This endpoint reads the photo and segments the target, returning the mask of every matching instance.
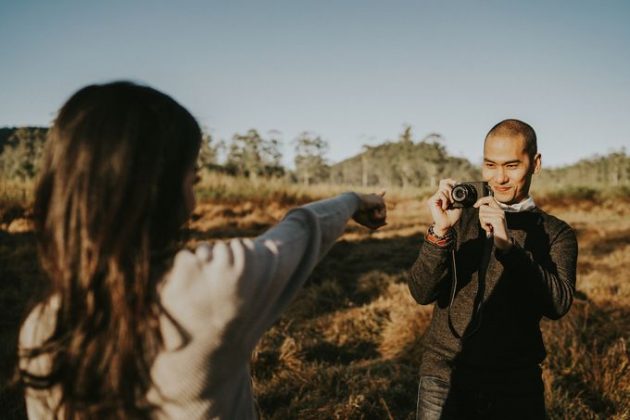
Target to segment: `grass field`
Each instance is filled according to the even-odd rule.
[[[353,418],[413,419],[417,386],[417,373],[423,333],[431,318],[431,307],[417,305],[410,296],[405,281],[406,271],[415,260],[418,246],[429,222],[429,216],[418,193],[392,191],[389,196],[389,225],[373,234],[351,223],[344,235],[314,272],[306,286],[282,318],[264,337],[253,356],[252,370],[259,406],[265,418],[277,419],[296,418],[305,419]],[[550,416],[555,419],[630,419],[630,369],[628,349],[630,330],[630,199],[611,198],[601,201],[591,197],[571,197],[549,194],[538,201],[542,208],[570,223],[577,230],[580,249],[578,272],[577,297],[569,314],[559,321],[543,321],[542,326],[549,355],[544,365],[547,405]],[[19,393],[5,387],[15,362],[15,342],[18,325],[28,298],[42,287],[26,205],[4,206],[0,218],[0,418],[22,418],[24,414]],[[202,198],[187,229],[189,247],[198,241],[259,234],[280,219],[290,206],[331,193],[330,188],[284,191],[267,185],[268,191],[250,200],[229,193],[234,186],[227,180],[215,182],[213,194],[199,194]]]

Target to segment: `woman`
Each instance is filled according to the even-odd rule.
[[[51,130],[36,195],[35,220],[40,259],[51,288],[31,312],[20,330],[20,374],[25,387],[28,415],[32,418],[256,418],[249,374],[249,356],[264,332],[273,324],[315,266],[344,229],[349,217],[374,230],[386,223],[383,196],[348,193],[291,210],[281,223],[255,239],[238,239],[199,246],[193,251],[173,249],[179,229],[194,208],[193,186],[201,133],[193,117],[171,98],[153,89],[123,82],[81,88],[62,107]]]

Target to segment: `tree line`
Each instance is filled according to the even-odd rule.
[[[560,186],[569,184],[595,187],[610,186],[627,186],[630,182],[630,156],[626,154],[625,147],[620,150],[611,152],[605,155],[598,155],[585,159],[583,159],[573,164],[551,169],[543,171],[541,175],[542,181],[550,185],[556,185]]]
[[[415,138],[411,127],[407,126],[394,140],[387,140],[376,146],[365,146],[359,154],[337,163],[331,163],[327,157],[329,144],[319,136],[308,132],[301,133],[291,143],[294,153],[293,170],[282,165],[282,142],[277,134],[273,132],[266,136],[253,129],[233,135],[230,141],[217,140],[204,131],[198,162],[199,167],[209,171],[216,171],[253,180],[268,178],[282,178],[290,182],[307,185],[322,183],[368,186],[399,187],[436,187],[439,179],[449,177],[462,180],[480,180],[479,166],[464,158],[451,156],[447,152],[444,139],[440,134],[431,133],[420,139]],[[4,180],[32,181],[35,177],[45,144],[48,129],[44,127],[30,127],[10,128],[0,128],[0,177]],[[630,181],[630,158],[623,149],[604,156],[595,156],[567,166],[546,170],[541,178],[546,185],[627,185]]]

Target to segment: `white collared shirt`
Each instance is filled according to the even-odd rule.
[[[515,204],[507,204],[498,202],[499,206],[506,212],[512,212],[516,213],[517,212],[528,211],[534,209],[536,206],[532,197],[528,196],[527,198],[520,202]]]

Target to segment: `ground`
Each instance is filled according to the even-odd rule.
[[[389,225],[373,234],[353,223],[316,270],[285,314],[263,338],[252,358],[252,371],[259,407],[264,417],[274,419],[383,418],[412,419],[416,400],[418,360],[421,353],[422,335],[431,318],[431,306],[418,306],[410,296],[405,281],[406,271],[414,261],[429,219],[424,202],[416,197],[395,197],[389,200]],[[549,415],[555,419],[630,418],[630,369],[628,348],[630,327],[630,204],[627,200],[608,200],[601,202],[557,198],[538,201],[541,207],[572,225],[577,231],[580,250],[576,299],[570,312],[559,321],[543,321],[542,325],[548,356],[543,366]],[[22,418],[24,414],[19,391],[6,386],[15,365],[15,343],[18,326],[29,298],[41,289],[42,280],[36,261],[34,238],[28,218],[18,211],[11,217],[4,217],[0,229],[0,415],[4,418]],[[255,236],[279,220],[293,202],[283,200],[261,203],[246,201],[199,204],[187,229],[187,247],[201,240],[217,240],[237,236]]]

